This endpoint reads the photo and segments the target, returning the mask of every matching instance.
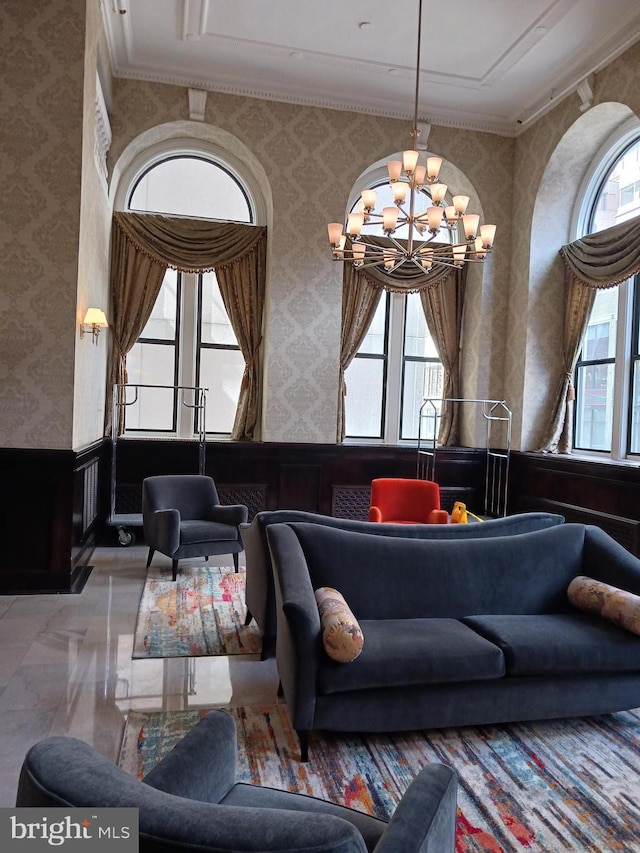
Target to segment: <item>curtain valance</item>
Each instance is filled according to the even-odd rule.
[[[586,286],[594,288],[604,288],[611,287],[624,281],[640,271],[640,216],[596,233],[587,235],[561,248],[560,254],[571,276]]]
[[[115,225],[131,245],[157,262],[183,272],[206,272],[236,262],[260,243],[266,239],[266,227],[240,223],[229,223],[154,214],[141,214],[126,212],[116,212],[113,217]]]
[[[543,452],[571,454],[573,444],[573,407],[575,396],[573,375],[596,297],[596,290],[612,287],[640,272],[640,217],[630,220],[581,238],[562,247],[559,251],[565,265],[565,312],[562,371],[554,406],[544,439],[539,449]]]
[[[455,268],[436,265],[428,272],[411,263],[407,263],[397,269],[391,277],[385,270],[381,261],[380,266],[369,267],[365,270],[357,268],[359,276],[365,277],[373,285],[388,291],[405,293],[418,292],[442,282],[456,272]],[[382,247],[395,247],[395,245],[389,238],[377,236],[367,236],[367,242]],[[448,244],[431,243],[428,245],[435,249]],[[406,246],[406,241],[398,240],[399,245]]]

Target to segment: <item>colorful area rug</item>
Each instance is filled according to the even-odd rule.
[[[580,719],[370,736],[315,734],[310,739],[310,763],[300,764],[297,741],[284,704],[230,709],[238,725],[238,776],[241,780],[319,796],[387,819],[414,776],[428,762],[439,761],[453,766],[460,775],[456,853],[511,853],[516,850],[550,853],[604,853],[640,851],[640,711]],[[119,765],[131,773],[142,777],[207,711],[129,713]]]
[[[175,582],[165,575],[161,577],[147,576],[141,598],[134,640],[133,658],[161,658],[191,656],[253,654],[261,651],[260,632],[254,622],[245,627],[246,607],[244,602],[245,572],[234,573],[232,569],[207,566],[181,567]]]

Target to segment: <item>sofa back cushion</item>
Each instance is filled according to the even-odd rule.
[[[272,523],[309,522],[339,529],[375,534],[381,536],[400,536],[404,538],[454,539],[463,538],[482,538],[500,535],[514,535],[564,524],[564,515],[546,512],[526,512],[498,518],[488,519],[481,523],[457,524],[452,525],[375,523],[368,521],[344,518],[337,518],[300,510],[265,510],[256,514],[254,521],[260,525],[266,542],[266,528]]]
[[[420,616],[460,618],[472,614],[527,614],[566,612],[569,608],[566,591],[569,581],[581,572],[585,526],[580,524],[566,524],[539,531],[512,536],[457,540],[418,540],[378,536],[334,529],[315,524],[291,523],[307,562],[313,588],[329,586],[340,589],[357,619],[415,618]]]

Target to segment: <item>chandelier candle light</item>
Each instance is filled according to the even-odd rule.
[[[414,118],[412,131],[413,148],[403,152],[402,160],[390,160],[387,165],[390,186],[395,204],[376,211],[377,189],[367,189],[362,192],[357,211],[348,215],[346,228],[340,223],[328,223],[328,233],[334,260],[351,262],[355,267],[364,268],[383,265],[387,274],[392,275],[408,264],[426,273],[435,266],[460,267],[467,262],[482,262],[492,250],[496,225],[479,224],[479,215],[466,212],[470,197],[456,194],[448,205],[446,199],[447,185],[438,182],[442,159],[434,156],[426,157],[426,164],[420,163],[418,117],[422,12],[422,0],[419,0]],[[373,240],[362,231],[368,226],[381,226],[387,241]],[[407,237],[400,240],[393,234],[406,225]],[[436,239],[443,229],[446,237],[441,243]]]

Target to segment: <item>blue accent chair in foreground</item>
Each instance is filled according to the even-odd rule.
[[[196,850],[205,853],[351,853],[454,853],[455,838],[457,776],[453,768],[437,763],[427,765],[410,784],[389,823],[316,798],[236,781],[236,728],[233,716],[222,710],[210,711],[141,781],[119,768],[87,744],[72,737],[56,736],[41,740],[28,751],[21,770],[16,803],[17,807],[137,807],[139,811],[139,853],[184,853]]]

